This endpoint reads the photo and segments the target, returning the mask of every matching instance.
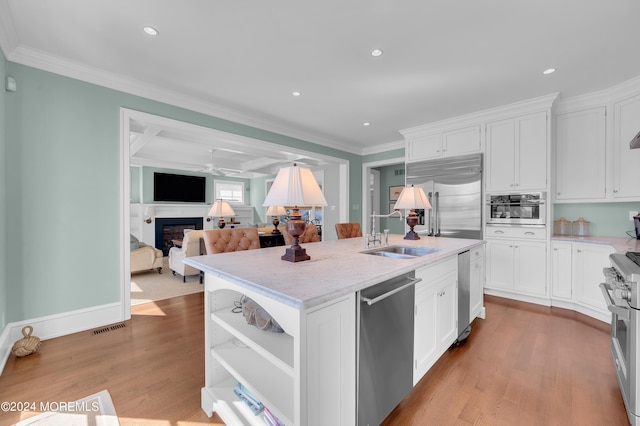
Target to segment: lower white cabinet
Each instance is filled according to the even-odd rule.
[[[612,246],[601,244],[574,242],[552,241],[552,265],[552,305],[574,310],[606,322],[610,321],[610,315],[599,286],[604,279],[603,268],[610,267],[609,255],[615,252]]]
[[[470,314],[469,318],[471,322],[477,317],[484,318],[484,297],[485,269],[485,264],[484,247],[479,247],[471,250],[470,269]]]
[[[234,385],[239,381],[245,386],[286,425],[351,425],[355,422],[356,328],[355,293],[307,310],[300,311],[214,275],[205,274],[205,385],[201,393],[201,407],[209,416],[215,410],[226,424],[264,424],[263,413],[256,416],[233,394]],[[232,309],[244,293],[262,306],[286,331],[279,333],[264,331],[247,324],[242,314]]]
[[[572,270],[573,260],[573,244],[569,242],[551,242],[551,293],[552,299],[569,301],[573,301],[573,275]]]
[[[527,296],[543,297],[547,296],[546,283],[546,250],[547,244],[543,242],[518,240],[487,240],[487,281],[485,287],[488,289],[503,290],[513,294],[519,294]]]
[[[416,270],[415,276],[423,280],[415,285],[414,330],[414,368],[413,381],[415,385],[455,340],[457,336],[457,258],[454,257],[439,264]]]

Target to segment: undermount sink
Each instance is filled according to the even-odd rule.
[[[396,246],[383,247],[371,250],[364,251],[361,253],[372,255],[394,258],[398,258],[409,259],[424,256],[438,251],[438,248],[425,247],[403,246],[396,245]]]

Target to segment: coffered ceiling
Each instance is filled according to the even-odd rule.
[[[110,87],[256,127],[359,154],[374,152],[398,146],[399,130],[556,92],[566,97],[602,90],[640,75],[640,38],[637,33],[640,2],[636,0],[597,1],[593,0],[463,0],[447,1],[421,0],[279,1],[167,0],[0,0],[0,45],[8,60]],[[208,148],[201,152],[175,152],[165,147],[180,136],[158,129],[150,132],[142,126],[136,130],[157,142],[140,147],[140,153],[161,163],[184,154],[186,163],[202,169],[210,161]],[[270,167],[245,150],[222,145],[214,147],[214,167],[224,170]],[[142,30],[146,25],[156,28],[160,34],[151,37]],[[383,51],[379,57],[370,54],[375,48]],[[553,74],[543,75],[547,68],[557,68]],[[166,148],[152,152],[154,146]]]

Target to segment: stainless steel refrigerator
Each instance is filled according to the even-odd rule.
[[[431,160],[407,164],[406,177],[406,183],[422,187],[430,202],[432,209],[416,211],[419,216],[419,224],[413,229],[421,235],[450,237],[455,238],[482,239],[482,153],[464,156]]]

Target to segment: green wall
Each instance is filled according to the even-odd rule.
[[[7,141],[6,134],[6,104],[7,92],[0,89],[0,333],[3,331],[8,320],[8,315],[7,308],[8,304],[7,299],[7,274],[6,261],[8,241],[6,235],[7,221],[6,198],[7,176],[6,170],[8,162],[6,152]],[[0,77],[2,82],[6,82],[7,72],[7,62],[1,50],[0,51]]]
[[[405,182],[405,177],[404,173],[405,167],[403,162],[402,164],[392,165],[376,168],[380,173],[380,205],[377,211],[381,214],[386,214],[390,213],[389,186],[404,186]],[[405,221],[401,220],[396,216],[389,218],[380,218],[380,232],[387,228],[391,234],[405,234]],[[403,171],[400,175],[395,173],[399,170]]]
[[[11,240],[13,249],[0,258],[12,268],[1,268],[7,271],[0,292],[6,287],[7,323],[116,302],[120,299],[121,238],[120,111],[123,107],[300,149],[350,160],[350,205],[361,203],[361,156],[232,122],[6,61],[1,64],[17,81],[18,91],[6,95],[6,141],[0,139],[1,149],[6,149],[6,176],[11,176],[11,183],[6,185],[6,211],[0,210],[5,220],[0,232],[5,232],[1,247]],[[358,218],[359,212],[350,211],[351,220]]]
[[[554,204],[554,221],[562,217],[570,221],[574,221],[581,217],[590,222],[590,232],[592,236],[628,237],[627,231],[634,236],[635,231],[633,222],[629,220],[629,211],[640,211],[640,203],[636,202],[630,202],[628,203],[600,203]]]

